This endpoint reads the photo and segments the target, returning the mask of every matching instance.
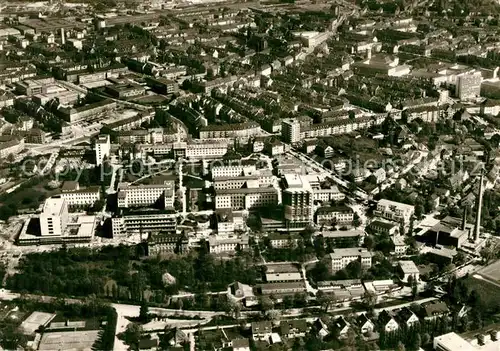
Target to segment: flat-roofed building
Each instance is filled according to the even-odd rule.
[[[468,342],[463,338],[454,332],[449,333],[435,337],[433,343],[434,349],[437,351],[471,351],[480,350],[480,348],[475,348]]]
[[[283,178],[284,182],[283,199],[285,221],[288,229],[301,229],[313,222],[313,191],[307,178],[297,174],[285,174]]]
[[[415,210],[414,206],[384,199],[382,199],[377,203],[377,207],[374,213],[376,217],[377,216],[390,220],[398,222],[410,223],[410,220],[413,215]]]
[[[111,148],[110,137],[109,135],[99,135],[95,143],[95,147],[96,165],[99,166],[103,163],[104,159],[110,157]]]
[[[66,200],[61,198],[50,198],[45,201],[42,212],[40,216],[40,227],[42,236],[62,236],[67,228],[69,214],[68,213],[68,205]]]
[[[113,237],[118,237],[122,236],[142,233],[143,234],[164,232],[165,233],[176,233],[177,223],[177,219],[175,214],[162,212],[163,211],[145,211],[141,212],[133,212],[117,216],[112,218],[112,229]]]

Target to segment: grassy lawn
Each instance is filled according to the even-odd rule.
[[[500,296],[500,288],[484,280],[476,279],[472,277],[467,277],[464,281],[467,287],[471,290],[476,290],[479,295],[482,302],[487,306],[492,308],[496,308],[500,307],[500,299],[497,297]]]

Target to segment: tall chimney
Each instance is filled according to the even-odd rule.
[[[476,220],[474,230],[474,240],[476,243],[479,239],[480,233],[481,219],[481,215],[483,196],[483,188],[484,174],[484,170],[481,170],[478,199],[477,203]]]
[[[468,210],[466,206],[465,205],[464,212],[462,220],[461,230],[465,230],[466,229],[467,219]]]
[[[61,28],[61,42],[63,46],[65,43],[65,32],[64,28]]]

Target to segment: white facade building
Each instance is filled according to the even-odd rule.
[[[382,199],[378,202],[376,210],[374,213],[377,216],[390,220],[398,222],[402,221],[407,224],[410,220],[413,215],[415,210],[414,206],[384,199]]]
[[[364,248],[344,248],[340,249],[336,249],[331,253],[328,256],[331,262],[331,270],[333,273],[338,271],[346,267],[350,263],[354,261],[359,260],[362,266],[366,268],[370,268],[372,264],[372,254]]]
[[[173,181],[166,181],[161,184],[150,184],[130,185],[126,183],[120,183],[118,186],[118,207],[123,208],[145,206],[150,206],[155,204],[163,198],[165,208],[174,207],[175,193]]]
[[[97,166],[100,166],[105,158],[110,156],[111,147],[110,140],[110,136],[108,135],[100,135],[96,141],[95,147],[96,161]]]
[[[48,198],[45,202],[40,218],[41,236],[62,236],[67,227],[69,214],[68,213],[68,205],[65,199],[57,198]]]

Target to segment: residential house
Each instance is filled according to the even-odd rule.
[[[334,322],[334,327],[337,333],[339,339],[346,338],[350,327],[350,325],[345,319],[343,316],[339,316]]]
[[[388,333],[393,332],[399,329],[399,326],[397,322],[393,316],[386,309],[379,313],[378,320],[379,327]]]
[[[270,337],[272,333],[272,323],[269,321],[263,321],[259,322],[252,322],[251,325],[252,336],[253,340],[269,340]]]
[[[329,329],[326,323],[320,318],[319,318],[313,322],[313,324],[312,329],[317,336],[321,339],[322,339],[328,335],[329,335]]]
[[[405,243],[405,237],[401,235],[394,235],[396,236],[392,236],[391,239],[395,247],[394,252],[397,255],[404,255],[409,247],[410,246]]]
[[[356,322],[358,328],[361,333],[361,334],[365,334],[372,333],[375,329],[375,324],[367,317],[365,313],[362,314],[357,317]]]
[[[295,320],[281,321],[280,326],[280,335],[289,339],[297,337],[303,337],[306,335],[308,328],[306,319],[298,319],[300,320]]]
[[[398,321],[400,326],[406,325],[407,327],[411,327],[419,323],[419,319],[418,318],[408,307],[403,308],[397,312],[396,317],[397,321]]]
[[[440,301],[438,302],[434,302],[427,304],[423,307],[424,315],[424,319],[427,320],[432,320],[438,318],[440,318],[446,316],[451,312],[445,302]]]

